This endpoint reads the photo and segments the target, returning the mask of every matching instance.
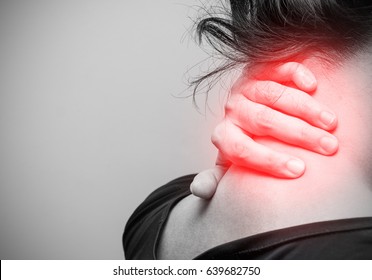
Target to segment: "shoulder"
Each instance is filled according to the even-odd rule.
[[[188,175],[180,177],[171,181],[160,187],[151,193],[138,207],[133,214],[134,216],[139,212],[148,211],[149,209],[161,206],[185,194],[190,194],[190,185],[192,181],[196,174],[191,174],[193,175]]]
[[[126,224],[123,236],[123,245],[126,259],[150,259],[155,258],[155,245],[156,247],[158,237],[171,208],[180,200],[190,194],[189,187],[195,175],[186,175],[171,181],[152,192],[137,208],[130,217]]]
[[[224,197],[223,186],[219,186],[215,194],[211,200],[205,200],[192,195],[186,197],[178,202],[172,209],[167,218],[166,223],[162,232],[157,249],[157,255],[159,259],[192,259],[207,250],[213,247],[232,240],[235,236],[231,234],[232,227],[229,224],[228,220],[237,220],[226,218],[232,214],[229,208],[231,205],[226,204],[226,195]]]

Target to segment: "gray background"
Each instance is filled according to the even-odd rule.
[[[196,111],[190,98],[176,98],[190,94],[185,84],[187,70],[207,56],[191,39],[188,32],[193,23],[189,17],[195,17],[195,6],[200,1],[182,0],[133,1],[125,0],[2,0],[0,6],[0,239],[0,259],[122,259],[121,235],[126,221],[134,209],[150,191],[178,176],[199,171],[212,165],[216,153],[209,139],[212,128],[218,120],[224,95],[218,94],[211,99],[215,113],[204,116]]]

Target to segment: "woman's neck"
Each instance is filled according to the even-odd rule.
[[[366,69],[369,60],[365,57],[358,57],[345,62],[342,66],[327,70],[315,59],[310,59],[305,63],[314,73],[318,80],[318,90],[313,94],[315,98],[333,110],[338,116],[338,127],[333,133],[339,140],[339,151],[333,156],[325,156],[282,143],[270,138],[256,137],[254,140],[278,151],[287,153],[302,159],[306,164],[307,168],[305,173],[300,179],[288,180],[276,178],[239,167],[232,166],[223,178],[213,199],[215,205],[234,205],[233,209],[227,209],[230,219],[242,215],[247,224],[243,226],[242,231],[253,233],[300,224],[326,220],[365,216],[372,216],[372,185],[370,173],[371,168],[370,147],[371,131],[368,124],[372,117],[370,108],[371,100],[369,73]]]
[[[278,142],[273,139],[261,137],[254,140],[272,148],[302,158],[308,167],[305,174],[298,179],[290,180],[276,178],[232,165],[220,182],[214,197],[208,202],[191,195],[180,201],[172,211],[168,220],[159,245],[159,258],[191,258],[212,247],[244,237],[272,230],[319,221],[358,217],[372,216],[372,183],[369,176],[371,163],[369,156],[371,134],[369,122],[372,118],[370,94],[366,92],[368,80],[364,66],[366,59],[361,59],[328,72],[322,69],[316,61],[308,60],[307,65],[314,73],[318,80],[318,88],[313,97],[332,109],[338,116],[338,127],[333,133],[339,140],[339,151],[335,155],[328,157]]]

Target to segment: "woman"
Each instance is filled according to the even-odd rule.
[[[190,195],[188,187],[195,176],[186,176],[172,181],[149,196],[128,221],[124,235],[124,247],[127,258],[272,259],[372,259],[372,200],[370,171],[372,167],[368,144],[372,131],[365,123],[372,115],[367,104],[371,103],[372,94],[369,74],[372,61],[372,6],[368,1],[304,0],[235,1],[230,0],[231,11],[226,18],[208,18],[199,23],[199,32],[208,34],[209,41],[232,61],[231,66],[241,63],[246,65],[245,71],[234,87],[227,108],[227,116],[213,138],[215,144],[232,164],[224,175],[217,175],[218,187],[211,201],[202,200]],[[317,88],[313,95],[316,100],[331,107],[338,117],[337,127],[331,134],[315,128],[334,129],[336,125],[335,115],[315,102],[306,103],[307,107],[295,110],[289,104],[295,103],[287,99],[297,95],[293,92],[296,86],[302,89],[301,84],[309,84],[293,75],[289,83],[281,81],[286,88],[278,93],[278,84],[266,83],[276,89],[257,90],[261,79],[266,80],[273,74],[272,80],[282,79],[281,71],[290,64],[282,62],[295,61],[295,69],[309,69],[317,79]],[[299,158],[306,163],[307,169],[303,175],[304,166],[297,162]],[[253,165],[254,169],[242,168],[246,164]],[[264,105],[253,105],[249,98]],[[204,189],[200,182],[193,187]],[[264,158],[269,158],[270,165],[265,164]],[[214,192],[212,187],[205,197]],[[295,180],[282,179],[299,177]],[[276,176],[267,176],[268,172]]]

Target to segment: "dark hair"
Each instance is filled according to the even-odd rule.
[[[216,16],[210,15],[197,23],[197,34],[200,44],[204,39],[220,54],[227,59],[226,63],[192,82],[194,89],[194,97],[199,86],[205,81],[237,66],[258,63],[283,62],[293,59],[305,52],[313,52],[319,54],[323,57],[334,62],[341,60],[366,46],[372,36],[372,0],[230,0],[230,7],[224,6],[224,16]]]

